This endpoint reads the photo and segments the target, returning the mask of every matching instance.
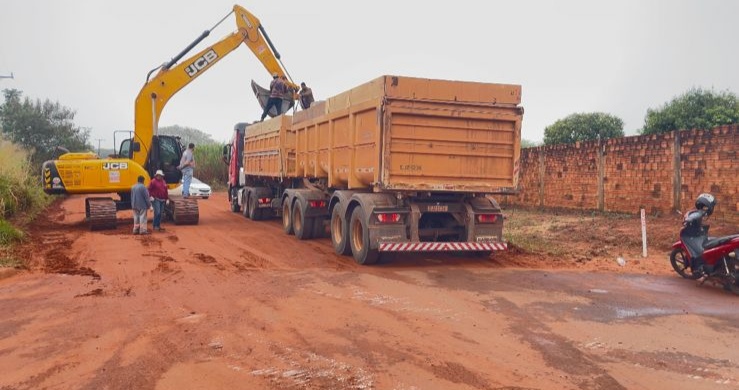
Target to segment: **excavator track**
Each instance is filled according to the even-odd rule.
[[[115,201],[111,198],[86,198],[85,202],[86,218],[89,224],[91,230],[95,230],[116,229],[116,215],[117,209]]]
[[[174,196],[170,201],[168,212],[176,225],[194,225],[199,223],[199,210],[197,201],[194,199],[174,198]]]

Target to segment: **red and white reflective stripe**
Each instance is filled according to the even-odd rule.
[[[431,242],[419,243],[404,243],[382,242],[379,245],[379,251],[384,252],[407,252],[416,251],[420,252],[443,251],[494,251],[507,250],[507,243],[480,243],[458,242],[449,242],[435,243]]]

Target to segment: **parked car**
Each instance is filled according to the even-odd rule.
[[[204,199],[208,199],[211,194],[211,187],[207,184],[193,177],[191,181],[190,188],[190,196]],[[179,186],[175,188],[168,191],[169,195],[182,195],[182,180]]]

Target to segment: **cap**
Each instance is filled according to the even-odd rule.
[[[157,170],[155,174],[155,176],[164,176],[164,174],[162,170]]]

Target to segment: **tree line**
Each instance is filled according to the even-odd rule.
[[[693,129],[706,129],[723,125],[739,123],[739,101],[736,95],[728,91],[718,92],[698,88],[694,88],[674,98],[660,107],[647,110],[644,126],[638,132],[643,135],[657,134],[674,130]],[[623,121],[616,116],[607,113],[596,112],[572,114],[546,127],[544,133],[544,145],[565,144],[593,140],[624,137]]]
[[[74,123],[75,111],[50,100],[34,100],[23,96],[21,91],[7,88],[3,93],[5,101],[0,107],[0,130],[5,138],[30,150],[32,162],[37,166],[59,154],[60,150],[79,151],[94,150],[90,143],[90,130]],[[727,91],[719,92],[698,88],[693,88],[659,107],[647,110],[644,126],[639,130],[639,134],[655,134],[679,129],[708,128],[729,124],[739,123],[739,100],[734,93]],[[546,127],[544,133],[544,144],[548,145],[624,137],[623,120],[611,114],[599,112],[572,114]],[[193,142],[200,145],[215,144],[211,136],[197,129],[175,125],[160,128],[160,133],[180,136],[185,143]],[[532,141],[522,140],[522,147],[536,146]]]

